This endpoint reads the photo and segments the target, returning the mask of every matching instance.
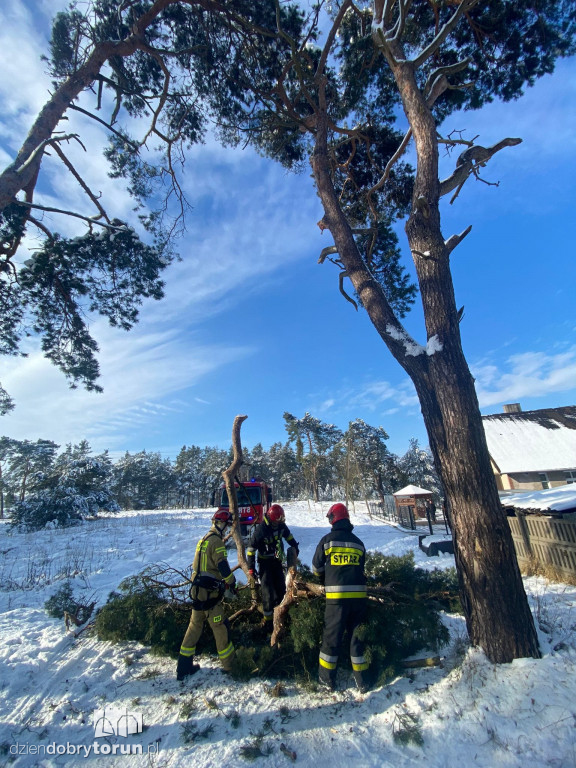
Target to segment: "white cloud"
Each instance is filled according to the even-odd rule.
[[[399,384],[393,385],[386,381],[378,381],[370,383],[359,392],[351,398],[351,405],[366,408],[373,411],[377,409],[379,410],[384,403],[390,403],[394,405],[393,412],[399,408],[413,407],[418,405],[418,400],[412,382],[408,379],[406,379]]]
[[[550,354],[543,352],[528,352],[512,355],[500,366],[490,363],[482,363],[470,366],[476,379],[476,387],[481,407],[485,407],[497,404],[518,401],[522,398],[542,397],[553,393],[568,392],[576,393],[576,346],[572,346],[567,351],[555,354]]]
[[[488,146],[496,143],[506,136],[521,137],[523,143],[509,152],[501,152],[499,163],[516,165],[524,161],[539,163],[544,157],[548,162],[553,158],[566,160],[569,155],[573,157],[576,148],[573,127],[576,120],[576,79],[574,75],[575,63],[573,57],[557,61],[554,76],[546,75],[536,82],[534,86],[527,88],[521,99],[508,102],[496,100],[477,111],[461,111],[449,116],[441,127],[444,136],[454,129],[467,128],[464,138],[469,139],[480,133],[476,143]],[[456,160],[453,154],[452,167]]]
[[[272,205],[265,187],[256,195],[242,175],[231,166],[226,173],[219,171],[223,182],[236,188],[236,193],[230,195],[226,208],[205,214],[203,210],[192,210],[189,221],[189,233],[179,246],[183,260],[170,268],[166,293],[169,300],[160,309],[152,310],[152,315],[162,313],[165,319],[185,311],[191,320],[219,311],[223,300],[229,301],[231,295],[238,301],[248,299],[251,290],[262,289],[264,279],[271,278],[273,272],[280,267],[322,249],[313,222],[318,218],[317,203],[312,189],[302,190],[298,178],[284,184],[282,193]],[[261,178],[266,186],[271,185],[279,170],[274,167],[261,165]],[[302,227],[302,221],[310,223]]]
[[[325,413],[332,412],[336,413],[349,410],[356,411],[366,411],[373,413],[377,411],[379,415],[391,415],[402,409],[412,409],[418,406],[418,400],[413,385],[409,379],[405,379],[401,382],[394,385],[387,381],[374,381],[343,388],[335,392],[331,391],[330,396],[316,406],[311,407],[311,412]],[[389,406],[382,411],[384,405]]]
[[[475,380],[478,397],[482,408],[529,398],[542,398],[559,393],[569,393],[572,400],[576,397],[576,345],[555,354],[543,352],[525,352],[510,356],[501,363],[485,360],[470,366]],[[360,412],[377,413],[379,417],[392,416],[401,411],[408,416],[419,411],[419,402],[411,381],[407,378],[396,385],[387,381],[373,381],[333,391],[316,406],[310,407],[312,412],[337,414],[347,410]]]
[[[44,359],[35,345],[28,358],[10,358],[3,367],[2,384],[16,400],[17,409],[3,420],[2,431],[18,438],[48,434],[57,441],[66,442],[84,437],[102,442],[105,431],[112,441],[107,447],[113,448],[132,427],[154,420],[161,399],[196,385],[208,373],[255,352],[246,346],[223,344],[204,345],[190,328],[261,290],[281,265],[304,256],[315,248],[313,223],[319,218],[319,204],[307,178],[286,180],[284,171],[251,153],[221,149],[210,137],[206,145],[193,148],[188,160],[184,182],[194,207],[189,220],[189,231],[177,247],[183,258],[166,271],[166,299],[159,303],[149,300],[143,304],[140,323],[128,334],[109,329],[102,320],[96,320],[90,328],[98,342],[104,395],[69,390],[62,374]],[[15,151],[47,97],[50,84],[38,55],[46,50],[46,35],[35,31],[33,14],[19,1],[1,10],[0,49],[14,72],[0,81],[0,96],[3,100],[4,143]],[[89,185],[102,199],[109,213],[131,221],[133,203],[118,181],[110,180],[101,152],[106,133],[98,124],[72,111],[64,130],[79,133],[88,152],[73,140],[62,148]],[[84,193],[56,156],[44,159],[42,182],[35,197],[37,203],[93,214]],[[84,231],[81,222],[48,212],[43,217],[48,227],[69,237]],[[37,237],[29,236],[20,257],[27,258],[27,250],[38,246]],[[203,398],[191,397],[199,406],[208,404]],[[171,407],[186,410],[188,402]],[[302,220],[311,222],[307,227],[300,226]],[[52,0],[46,10],[54,11]]]
[[[31,120],[46,100],[51,81],[45,73],[46,64],[40,60],[40,55],[47,52],[46,37],[39,34],[34,27],[34,13],[21,2],[7,2],[2,4],[0,15],[0,46],[2,66],[2,78],[0,78],[0,98],[2,102],[2,117],[3,123],[2,134],[12,146],[17,145],[23,137],[18,135],[18,131],[27,132],[30,127]]]
[[[36,348],[26,359],[10,358],[4,368],[1,384],[16,398],[17,408],[2,419],[2,432],[21,439],[45,436],[60,443],[75,442],[86,437],[97,450],[125,446],[130,430],[154,423],[168,412],[185,413],[191,404],[184,397],[174,401],[170,396],[195,387],[203,377],[219,367],[249,356],[253,350],[244,346],[204,345],[196,340],[179,336],[176,330],[142,334],[138,330],[126,334],[99,323],[93,328],[102,350],[100,361],[102,374],[100,382],[104,389],[104,394],[89,393],[80,388],[72,391],[67,387],[63,375],[46,360]]]
[[[69,390],[61,373],[48,364],[36,350],[27,360],[5,359],[1,380],[17,401],[17,410],[2,420],[2,431],[17,437],[41,435],[64,443],[86,437],[102,447],[122,446],[124,437],[137,427],[157,428],[163,413],[186,414],[194,403],[198,409],[209,403],[194,392],[202,378],[230,362],[252,355],[256,350],[224,343],[204,344],[194,330],[203,321],[230,307],[242,309],[241,303],[276,280],[281,266],[316,253],[326,244],[313,224],[322,213],[308,176],[287,179],[284,169],[263,161],[252,152],[224,149],[210,136],[205,144],[190,149],[183,182],[193,204],[188,233],[179,246],[184,261],[171,266],[166,274],[166,299],[162,302],[145,301],[140,324],[129,335],[110,330],[100,321],[94,325],[99,344],[104,396]],[[496,103],[479,112],[454,116],[449,127],[470,127],[471,134],[480,133],[479,143],[490,144],[507,135],[522,135],[524,144],[499,155],[493,178],[499,178],[501,168],[517,173],[538,163],[574,157],[573,125],[576,118],[576,83],[573,60],[558,63],[560,78],[545,78],[519,102],[507,105]],[[0,8],[0,55],[3,71],[0,87],[3,111],[0,127],[0,160],[7,161],[28,130],[39,108],[44,104],[51,84],[39,56],[47,50],[48,27],[38,8],[49,16],[62,7],[61,0],[36,0],[35,13],[21,0],[4,1]],[[527,353],[510,357],[503,366],[487,361],[474,368],[482,406],[573,389],[576,381],[576,351],[559,354]],[[318,393],[319,408],[310,405],[311,412],[351,413],[355,409],[384,416],[419,412],[418,400],[408,379],[399,385],[380,380],[352,386],[336,382],[337,390]],[[81,130],[88,152],[72,144],[65,149],[91,185],[108,200],[112,214],[130,219],[132,202],[118,183],[108,178],[101,152],[104,131],[95,123],[73,112],[64,130]],[[86,206],[78,187],[56,158],[50,158],[45,167],[45,184],[36,199],[57,207]],[[52,215],[49,219],[65,235],[77,234],[83,226]],[[553,196],[547,201],[536,195],[534,205],[554,205]]]

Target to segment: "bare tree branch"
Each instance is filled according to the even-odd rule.
[[[373,29],[372,36],[376,48],[382,52],[386,59],[389,65],[393,69],[397,66],[398,62],[396,57],[391,49],[390,42],[386,37],[384,32],[381,26],[376,25]]]
[[[494,154],[506,147],[515,146],[521,143],[523,139],[517,138],[506,138],[491,147],[487,148],[478,145],[471,147],[459,156],[456,168],[452,175],[446,179],[440,182],[440,196],[443,196],[455,189],[460,190],[465,182],[475,171],[478,167],[482,166],[490,160]]]
[[[59,146],[55,143],[54,147],[55,151],[62,160],[70,172],[93,203],[100,213],[100,216],[110,223],[110,219],[95,194],[93,193]]]
[[[342,270],[339,275],[339,290],[346,300],[353,305],[357,312],[358,310],[358,306],[356,302],[348,295],[344,289],[343,283],[344,277],[348,277],[348,273],[344,270]]]
[[[338,253],[337,247],[334,245],[323,248],[321,252],[320,256],[317,263],[319,264],[323,264],[325,260],[330,254],[334,254]]]
[[[289,608],[296,600],[295,588],[296,568],[293,566],[288,569],[288,573],[286,579],[286,591],[283,599],[279,605],[274,609],[273,622],[273,629],[270,642],[271,647],[277,645],[281,637],[286,631]]]
[[[411,5],[411,0],[398,0],[399,8],[397,21],[395,27],[392,32],[391,42],[399,41],[404,31],[407,14]]]
[[[328,34],[317,68],[314,78],[316,82],[323,76],[327,60],[344,17],[347,12],[352,6],[351,2],[349,0],[345,0],[338,13]]]
[[[75,104],[71,104],[70,108],[83,114],[100,123],[101,124],[128,144],[135,150],[139,150],[139,145],[135,142],[132,141],[119,131],[113,127],[113,125],[100,118],[87,110],[84,109]]]
[[[22,163],[18,165],[18,158],[1,176],[8,175],[8,170],[16,179],[20,179],[20,188],[15,191],[19,191],[28,187],[28,191],[31,191],[29,186],[32,177],[37,176],[40,163],[43,154],[48,146],[55,146],[58,141],[66,141],[73,138],[79,140],[78,134],[65,134],[61,136],[51,136],[43,140],[35,147],[31,153],[22,159]]]
[[[464,12],[469,10],[480,1],[478,0],[461,0],[460,4],[450,19],[441,29],[432,41],[412,62],[415,68],[419,67],[435,53],[439,48],[458,23]]]
[[[450,254],[462,241],[470,232],[472,228],[472,225],[469,225],[465,230],[458,235],[452,235],[445,243],[446,249]]]
[[[440,67],[430,73],[423,91],[428,103],[429,97],[434,93],[436,83],[444,77],[445,79],[450,75],[455,74],[467,68],[471,61],[470,57],[463,60],[452,65]],[[437,97],[433,98],[435,102]],[[430,107],[432,104],[429,103]]]
[[[31,215],[30,214],[28,220],[45,234],[49,240],[54,240],[54,235],[42,222]]]
[[[412,136],[412,129],[409,128],[396,151],[389,160],[379,181],[366,192],[367,197],[371,197],[372,194],[382,188],[388,179],[392,169],[395,164],[404,153]]]
[[[126,228],[123,226],[114,225],[110,223],[100,221],[96,218],[87,216],[73,211],[30,203],[18,200],[16,204],[32,209],[41,210],[47,212],[57,213],[81,219],[91,224],[95,224],[112,231],[118,231]]]
[[[144,46],[143,49],[151,55],[156,60],[164,75],[164,83],[161,95],[157,106],[154,112],[150,126],[141,144],[145,144],[148,137],[154,132],[156,132],[156,127],[158,119],[163,110],[167,100],[171,81],[171,75],[162,57],[156,53],[148,46]]]
[[[447,147],[447,151],[449,154],[450,149],[460,145],[471,147],[475,146],[475,142],[479,137],[479,133],[470,140],[464,139],[462,135],[463,131],[454,129],[446,138],[437,135],[437,140],[439,144],[445,144]],[[458,133],[459,137],[454,139],[453,135],[454,133]]]

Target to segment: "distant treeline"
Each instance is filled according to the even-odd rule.
[[[0,512],[3,517],[8,510],[17,521],[31,511],[37,516],[58,519],[71,507],[76,511],[75,518],[85,517],[102,510],[205,507],[213,505],[215,493],[222,481],[222,472],[231,462],[230,451],[215,447],[183,446],[174,461],[155,452],[127,453],[114,463],[106,452],[95,455],[85,440],[76,445],[68,445],[61,453],[57,444],[44,438],[33,441],[1,437],[0,442]],[[393,455],[386,446],[388,436],[382,427],[373,427],[358,419],[350,423],[345,432],[306,413],[301,420],[285,412],[284,416],[288,438],[285,443],[276,442],[267,450],[260,444],[243,449],[244,463],[241,472],[241,480],[259,475],[272,485],[274,498],[280,500],[303,498],[326,499],[380,499],[411,482],[440,494],[439,483],[429,451],[421,449],[416,439],[411,440],[409,450],[402,456]]]

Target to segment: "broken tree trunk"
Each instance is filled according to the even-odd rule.
[[[235,478],[243,462],[243,458],[240,431],[242,423],[247,419],[247,415],[239,415],[234,418],[232,433],[233,460],[228,468],[222,472],[229,501],[229,507],[234,519],[232,531],[232,535],[237,549],[238,563],[246,575],[251,591],[253,607],[257,604],[259,597],[258,587],[254,579],[249,576],[244,543],[241,533],[237,495],[235,485]]]
[[[298,581],[296,567],[290,567],[286,579],[286,593],[282,601],[274,610],[273,627],[270,644],[272,647],[278,644],[287,630],[289,609],[294,604],[304,599],[312,599],[325,596],[324,586],[310,582]],[[398,582],[391,582],[387,585],[367,586],[367,598],[378,602],[392,604],[396,602],[413,602],[414,598],[397,591],[394,586],[399,586]]]
[[[275,646],[286,630],[287,626],[288,611],[290,607],[297,599],[298,593],[296,581],[296,567],[293,566],[288,569],[286,580],[286,592],[282,601],[274,610],[273,625],[273,631],[271,636],[270,645]]]
[[[232,536],[236,544],[238,556],[238,562],[244,572],[248,575],[248,568],[245,553],[245,549],[241,534],[238,507],[237,493],[236,492],[234,478],[242,465],[243,459],[240,432],[242,423],[248,418],[247,415],[239,415],[234,418],[232,433],[232,440],[233,458],[232,462],[228,468],[222,472],[229,501],[229,508],[233,518]]]

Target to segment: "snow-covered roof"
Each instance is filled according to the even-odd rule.
[[[488,415],[482,417],[490,454],[500,473],[529,472],[543,472],[557,470],[576,469],[576,406],[564,406],[564,407]]]
[[[426,490],[414,485],[409,485],[404,488],[392,494],[394,496],[405,496],[428,495],[432,495],[432,491]]]
[[[502,501],[503,506],[508,507],[514,507],[520,509],[528,509],[546,511],[565,512],[573,509],[576,510],[576,484],[570,484],[544,490],[521,492],[507,496]]]

